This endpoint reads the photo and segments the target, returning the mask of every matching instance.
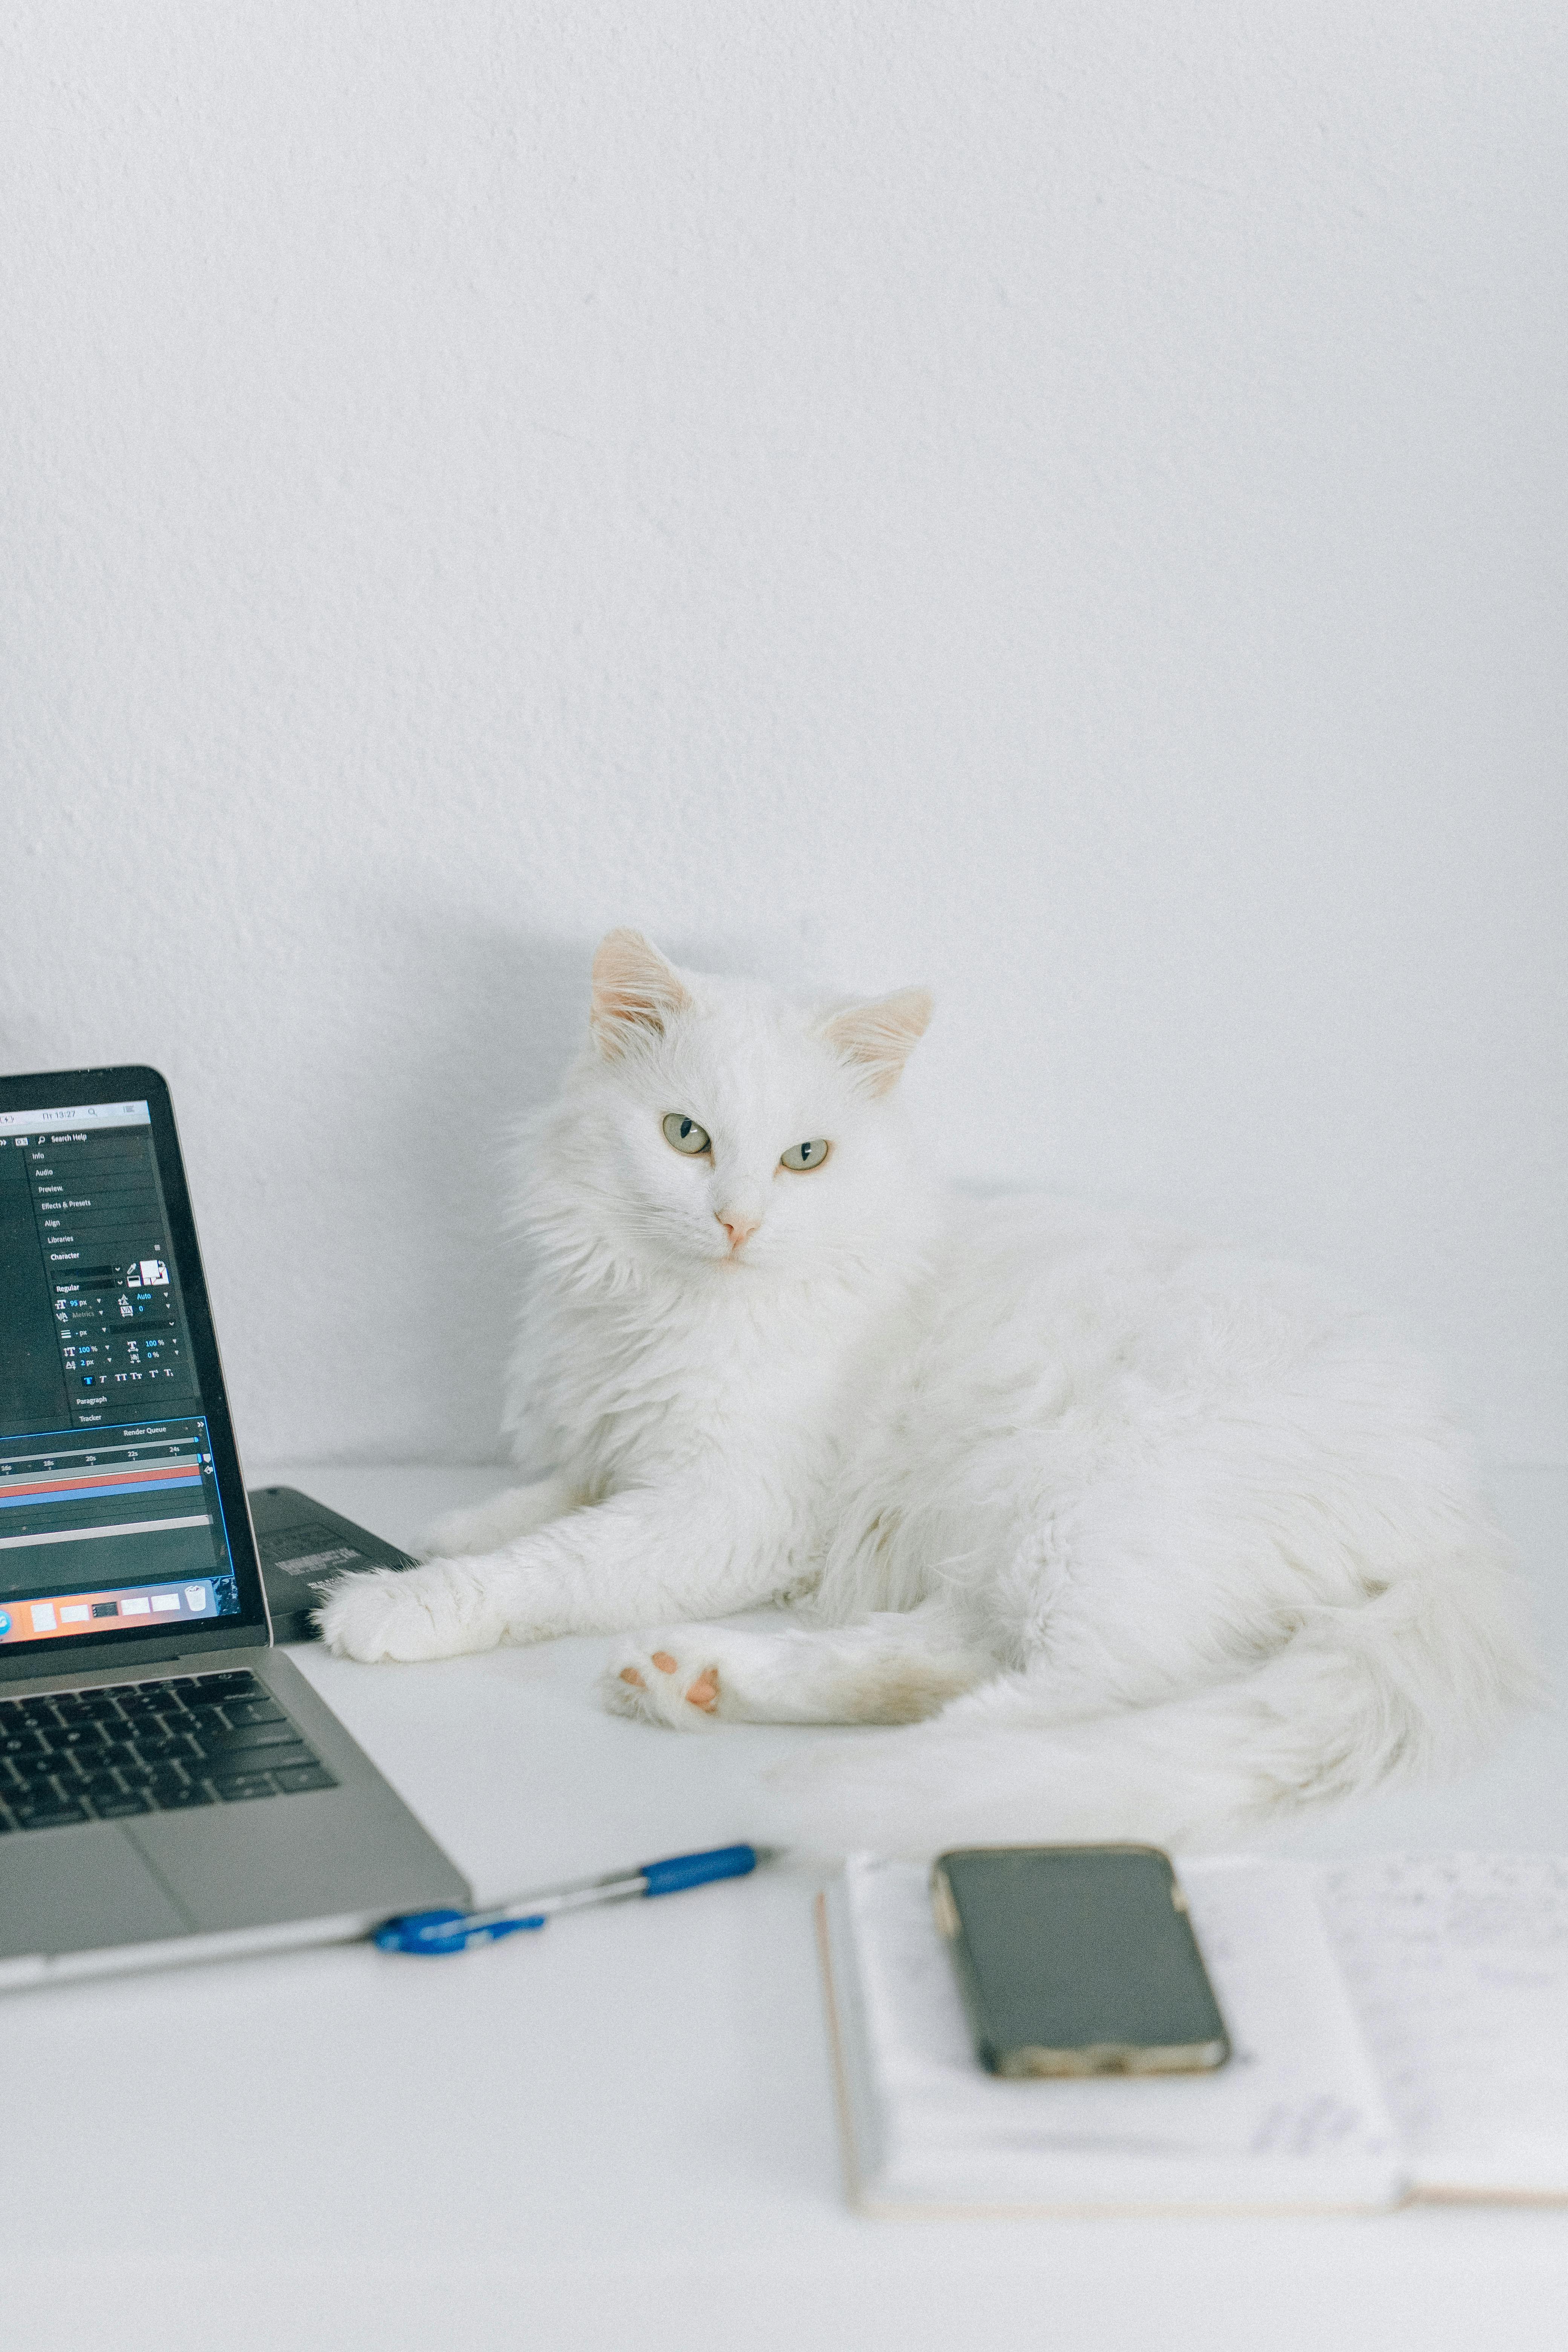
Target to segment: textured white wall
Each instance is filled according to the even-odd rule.
[[[225,6],[16,1],[0,33],[5,290],[0,373],[6,625],[0,1066],[154,1058],[175,1086],[239,1418],[250,1458],[492,1454],[507,1309],[494,1250],[500,1127],[547,1088],[577,1026],[591,941],[610,922],[639,919],[676,954],[941,992],[918,1083],[956,1171],[1080,1189],[1206,1221],[1337,1268],[1443,1353],[1500,1456],[1568,1453],[1563,1159],[1564,28],[1551,0],[1271,5],[670,0],[267,0]]]

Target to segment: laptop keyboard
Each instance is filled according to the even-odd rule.
[[[187,1678],[0,1699],[0,1834],[279,1796],[338,1785],[268,1690],[248,1671],[231,1671]]]

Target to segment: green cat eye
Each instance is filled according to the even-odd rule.
[[[675,1112],[666,1116],[662,1122],[663,1134],[673,1148],[683,1154],[694,1156],[707,1151],[710,1147],[710,1139],[707,1131],[689,1117]]]
[[[829,1153],[830,1146],[826,1139],[815,1139],[803,1142],[788,1149],[782,1154],[780,1165],[784,1168],[797,1172],[812,1170],[823,1164]]]

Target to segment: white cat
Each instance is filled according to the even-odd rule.
[[[1188,1845],[1244,1833],[1273,1813],[1468,1758],[1531,1685],[1511,1572],[1479,1503],[1470,1449],[1445,1417],[1423,1368],[1292,1271],[1172,1233],[1034,1198],[981,1201],[943,1192],[900,1110],[896,1082],[931,1009],[918,989],[868,1003],[800,1003],[759,985],[677,971],[636,932],[612,932],[595,957],[589,1041],[538,1132],[522,1209],[539,1267],[515,1361],[517,1416],[542,1437],[553,1475],[442,1524],[427,1565],[342,1579],[320,1612],[330,1646],[360,1660],[417,1660],[554,1635],[656,1624],[614,1655],[604,1695],[619,1710],[684,1729],[726,1720],[924,1726],[884,1738],[816,1748],[794,1770],[794,1828],[811,1842],[925,1853],[950,1843],[1116,1836]],[[697,1622],[783,1596],[805,1602],[796,1623],[769,1632]]]

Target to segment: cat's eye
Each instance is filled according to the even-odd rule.
[[[829,1154],[830,1145],[826,1139],[814,1139],[799,1143],[786,1150],[782,1155],[780,1164],[783,1168],[796,1172],[802,1172],[821,1166]]]
[[[710,1138],[706,1130],[688,1116],[672,1112],[665,1117],[662,1123],[663,1133],[673,1148],[683,1154],[695,1156],[710,1149]]]

